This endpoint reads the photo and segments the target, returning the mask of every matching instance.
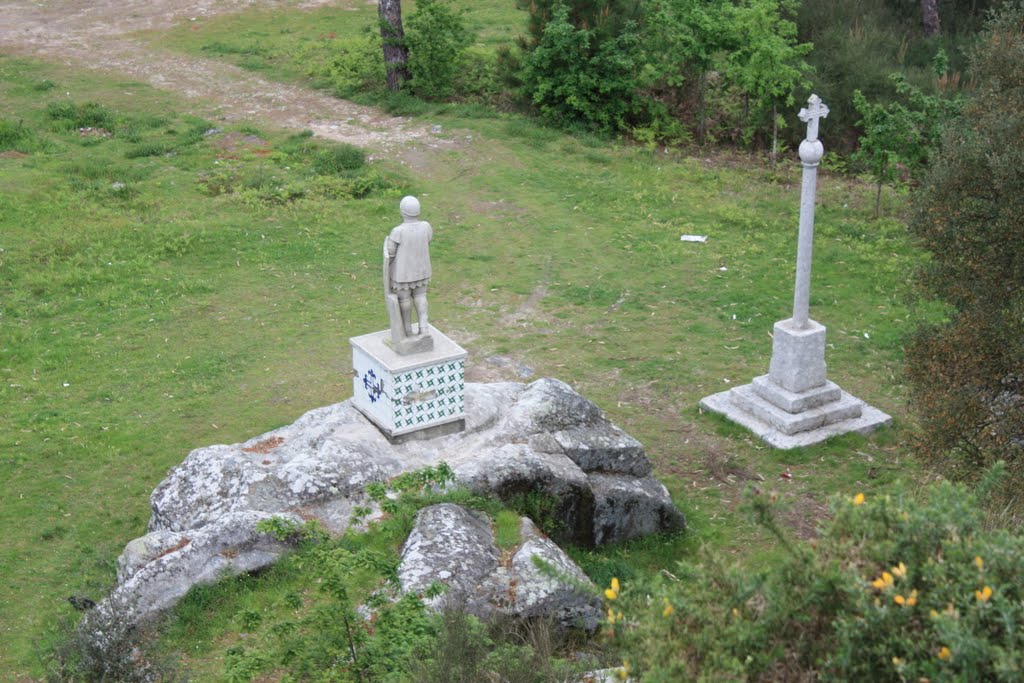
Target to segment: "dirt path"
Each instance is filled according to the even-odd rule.
[[[80,0],[42,0],[0,3],[0,51],[45,59],[115,73],[162,89],[174,91],[195,102],[197,115],[221,117],[227,121],[244,119],[289,129],[310,129],[323,137],[389,153],[415,140],[434,147],[449,143],[431,134],[430,129],[406,119],[388,116],[376,109],[355,104],[300,87],[272,82],[229,64],[156,50],[129,35],[142,30],[169,28],[180,22],[249,8],[282,6],[305,8],[337,3],[331,0],[122,0],[116,3]]]

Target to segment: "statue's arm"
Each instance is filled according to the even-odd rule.
[[[390,249],[390,238],[385,238],[383,245],[383,282],[385,297],[391,293],[390,272],[390,264],[393,254],[389,253]]]

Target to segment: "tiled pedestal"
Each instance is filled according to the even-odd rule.
[[[389,345],[390,331],[386,330],[350,339],[353,352],[353,404],[393,442],[432,437],[459,431],[464,428],[464,368],[467,351],[431,326],[430,331],[434,339],[434,349],[425,352],[399,356]]]

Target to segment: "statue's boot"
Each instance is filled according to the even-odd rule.
[[[413,297],[417,313],[417,317],[419,322],[419,330],[420,334],[426,334],[429,332],[428,321],[428,307],[426,294]]]
[[[412,309],[412,302],[409,298],[399,299],[399,304],[404,330],[407,336],[413,336],[411,317]]]

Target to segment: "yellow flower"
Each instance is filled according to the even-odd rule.
[[[620,585],[619,581],[616,577],[612,577],[611,582],[611,590],[615,592],[616,594],[620,592]]]
[[[907,598],[906,605],[913,608],[917,603],[918,592],[916,589],[911,591],[910,595]]]
[[[977,567],[979,571],[983,569],[984,565],[984,561],[980,556],[976,556],[974,559],[974,563]]]
[[[853,499],[853,505],[858,506],[865,502],[865,495],[862,493],[857,493]]]
[[[950,650],[947,646],[942,646],[937,653],[938,658],[944,661],[948,661],[952,658],[952,654]]]
[[[906,566],[901,561],[898,565],[891,568],[892,574],[896,576],[901,578],[906,575]]]
[[[664,604],[664,608],[662,612],[663,617],[668,617],[674,612],[674,608],[669,601],[665,598]]]
[[[872,586],[878,590],[883,590],[893,585],[894,581],[893,575],[887,571],[883,571],[880,577],[872,581]]]
[[[975,590],[975,596],[978,601],[984,603],[988,601],[991,597],[993,593],[991,588],[986,585],[980,590]]]
[[[903,595],[896,594],[893,599],[895,603],[901,606],[905,606],[906,602],[907,602]]]
[[[896,667],[898,668],[902,666],[904,662],[901,658],[894,656],[892,658],[892,664]]]
[[[621,667],[616,671],[617,675],[620,680],[626,680],[628,677],[630,669],[628,660],[624,659]]]
[[[607,612],[608,623],[610,624],[614,624],[616,620],[616,617],[614,612],[610,607]]]
[[[736,607],[732,608],[732,615],[735,619],[740,617],[740,611]]]
[[[604,590],[604,594],[607,600],[615,600],[617,597],[617,593],[609,588]]]
[[[935,609],[931,609],[930,612],[930,617],[934,619],[938,618],[939,614]]]

